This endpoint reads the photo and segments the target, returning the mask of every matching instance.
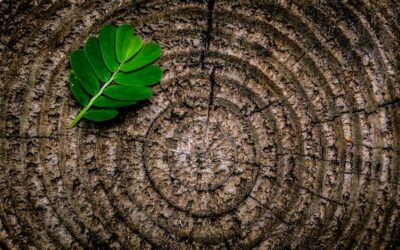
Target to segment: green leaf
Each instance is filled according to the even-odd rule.
[[[133,71],[134,70],[140,68],[153,62],[160,57],[161,53],[161,48],[159,44],[157,43],[152,42],[145,44],[139,52],[133,58],[122,65],[121,70],[125,72]]]
[[[94,37],[90,37],[87,41],[85,47],[85,51],[90,64],[92,67],[97,76],[102,82],[106,82],[109,78],[110,77],[110,73],[107,68],[103,61],[101,52],[98,39]]]
[[[113,118],[118,115],[118,111],[115,109],[91,109],[87,111],[83,117],[89,120],[93,121],[97,121],[97,122],[109,120]]]
[[[79,80],[73,72],[70,72],[69,78],[70,86],[70,90],[73,95],[78,102],[81,106],[85,106],[87,105],[89,101],[89,97],[88,95],[83,88]]]
[[[114,72],[118,69],[119,65],[118,61],[117,60],[115,46],[115,41],[117,28],[111,24],[107,24],[101,28],[99,36],[100,47],[102,55],[103,60],[109,71]]]
[[[122,63],[128,60],[135,54],[139,51],[142,45],[142,39],[139,37],[134,35],[134,30],[131,25],[127,24],[122,24],[124,25],[119,26],[116,32],[116,52],[117,58],[120,63]]]
[[[103,94],[109,97],[119,100],[144,100],[149,98],[153,95],[151,89],[145,86],[140,85],[124,86],[112,85],[104,89]]]
[[[137,103],[138,101],[133,100],[125,101],[117,100],[103,96],[100,96],[95,100],[93,105],[97,107],[108,108],[115,108],[129,106]]]
[[[74,117],[69,126],[71,128],[77,125],[82,118],[94,121],[105,121],[113,118],[119,114],[117,108],[133,105],[142,100],[149,99],[152,95],[152,89],[146,86],[152,85],[160,81],[164,72],[158,65],[149,65],[160,57],[161,53],[161,49],[159,45],[153,42],[143,45],[142,38],[136,35],[132,26],[128,24],[124,24],[118,27],[109,24],[102,27],[100,30],[99,38],[93,37],[89,37],[83,49],[78,49],[72,52],[70,58],[71,67],[72,69],[69,78],[71,92],[82,107],[81,111]]]
[[[148,65],[136,71],[129,73],[124,73],[122,72],[118,73],[114,79],[115,82],[121,85],[152,85],[160,81],[162,77],[163,72],[161,68],[159,66],[155,65]]]
[[[72,52],[70,60],[73,71],[82,84],[83,87],[89,94],[94,95],[99,91],[99,83],[97,78],[94,72],[89,63],[88,59],[86,55],[85,50],[81,49],[78,49]]]

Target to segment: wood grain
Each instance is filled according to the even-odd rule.
[[[327,249],[400,249],[400,140],[400,79],[399,26],[400,4],[391,0],[321,1],[229,1],[225,0],[193,1],[40,1],[2,1],[0,4],[0,209],[0,248],[11,249]],[[98,124],[82,121],[74,130],[67,127],[80,108],[68,89],[69,55],[107,23],[131,23],[142,37],[160,43],[163,51],[159,64],[166,71],[163,80],[154,87],[154,98],[123,111],[121,116],[109,123]]]

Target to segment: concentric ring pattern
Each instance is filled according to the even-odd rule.
[[[8,249],[138,249],[160,248],[180,249],[395,249],[400,247],[400,140],[400,52],[400,7],[396,1],[285,1],[72,1],[6,1],[1,4],[0,156],[0,247]],[[68,90],[69,54],[106,23],[131,23],[142,37],[159,42],[164,50],[160,63],[166,75],[154,89],[154,98],[126,111],[113,122],[101,125],[83,121],[75,129],[68,129],[68,123],[80,109]]]

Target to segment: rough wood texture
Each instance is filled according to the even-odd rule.
[[[400,249],[400,161],[399,157],[400,109],[400,42],[399,2],[394,0],[316,1],[146,1],[40,1],[1,1],[0,82],[0,249],[144,249],[157,248],[182,249]],[[68,90],[69,52],[82,45],[89,34],[97,34],[100,27],[109,22],[117,24],[128,22],[133,24],[141,35],[162,44],[163,56],[159,63],[165,70],[165,76],[155,90],[152,100],[125,112],[113,122],[103,125],[81,122],[77,128],[68,129],[67,125],[80,109]]]

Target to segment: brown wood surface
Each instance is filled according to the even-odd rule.
[[[11,249],[358,249],[400,249],[400,76],[400,4],[397,0],[255,1],[80,1],[4,0],[0,5],[0,248]],[[82,45],[89,35],[96,35],[101,26],[110,22],[117,25],[127,22],[135,26],[139,34],[162,45],[163,53],[159,63],[165,70],[165,77],[154,89],[155,94],[152,99],[122,113],[115,121],[101,125],[83,121],[71,130],[67,125],[80,109],[70,93],[67,78],[70,68],[68,59],[71,51]]]

